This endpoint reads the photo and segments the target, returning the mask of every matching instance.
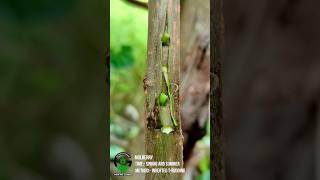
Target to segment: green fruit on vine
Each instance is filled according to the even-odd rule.
[[[167,100],[168,102],[168,97],[165,93],[161,93],[159,97],[159,102],[160,106],[166,106]]]
[[[170,35],[168,33],[164,33],[161,38],[162,45],[165,46],[169,45],[170,41]]]

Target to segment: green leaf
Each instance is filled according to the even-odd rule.
[[[118,52],[113,52],[115,51],[111,49],[110,54],[111,64],[112,68],[126,68],[131,67],[134,63],[134,59],[133,54],[132,47],[127,45],[123,45],[125,46],[122,46],[120,51]]]
[[[167,100],[168,102],[168,97],[165,93],[161,93],[159,97],[159,102],[160,106],[166,106]]]

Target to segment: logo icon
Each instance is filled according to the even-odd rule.
[[[130,174],[126,174],[126,173],[131,166],[132,162],[131,157],[128,153],[124,152],[121,152],[117,154],[114,159],[114,164],[116,168],[117,168],[120,174],[116,174],[119,175],[128,175]]]

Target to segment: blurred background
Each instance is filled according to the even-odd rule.
[[[117,153],[122,152],[127,152],[132,155],[137,154],[145,154],[144,115],[144,98],[143,81],[146,69],[148,25],[148,9],[143,5],[135,3],[130,0],[110,0],[110,7],[110,72],[110,161],[110,165],[111,173],[119,173],[113,164],[113,160]],[[209,93],[210,85],[209,74],[210,68],[209,49],[209,20],[210,12],[209,6],[210,0],[205,0],[197,3],[194,1],[185,1],[181,5],[183,19],[181,21],[185,22],[181,29],[188,29],[187,31],[181,32],[186,39],[181,39],[181,50],[184,52],[181,61],[181,84],[180,93],[182,105],[181,113],[184,138],[184,160],[186,169],[185,180],[194,179],[205,180],[210,179],[209,162],[210,139],[209,122]],[[111,176],[112,179],[121,179],[140,180],[144,178],[143,174],[134,174],[134,168],[130,168],[128,173],[133,173],[133,176],[125,177],[121,177]],[[142,4],[148,2],[141,0]],[[196,18],[200,19],[193,21]]]
[[[144,155],[144,106],[143,79],[145,71],[145,66],[147,51],[147,44],[148,12],[147,10],[123,0],[111,0],[110,3],[110,167],[111,175],[118,172],[112,161],[119,152],[126,152],[134,156],[134,154]],[[127,177],[120,177],[112,176],[112,179],[144,179],[144,176],[135,175]],[[129,168],[129,173],[134,173],[133,168]]]
[[[63,0],[1,0],[0,5],[0,180],[15,180],[74,179],[79,180],[104,179],[106,170],[106,134],[110,134],[110,159],[116,151],[143,152],[144,147],[143,122],[143,94],[142,81],[145,69],[147,29],[147,9],[119,0],[111,0],[111,78],[110,133],[106,130],[107,117],[106,112],[108,100],[105,95],[105,55],[107,38],[106,27],[107,6],[105,1]],[[225,34],[225,58],[223,62],[224,94],[224,113],[225,123],[227,179],[235,180],[320,180],[320,136],[319,113],[320,63],[319,59],[320,27],[317,23],[320,16],[318,9],[319,2],[312,0],[259,0],[224,0]],[[185,179],[208,179],[209,168],[208,163],[208,106],[209,23],[209,1],[181,0],[181,93],[183,128],[185,139],[185,160],[187,171]]]
[[[320,27],[319,23],[320,13],[318,9],[320,2],[312,0],[224,0],[225,31],[225,58],[223,64],[224,70],[223,74],[224,80],[224,110],[226,141],[227,180],[320,180],[320,175],[320,135],[319,115],[320,89],[320,32]]]
[[[0,180],[83,180],[104,179],[106,170],[106,132],[106,105],[107,100],[105,92],[105,64],[107,11],[106,1],[64,0],[53,1],[49,0],[0,0],[0,7],[0,142]]]

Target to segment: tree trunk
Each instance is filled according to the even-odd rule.
[[[212,121],[211,126],[211,135],[212,139],[211,144],[212,151],[211,152],[211,167],[213,167],[213,170],[211,174],[211,179],[216,180],[225,180],[224,155],[223,148],[224,150],[224,140],[223,121],[222,98],[222,84],[221,67],[221,63],[223,51],[222,47],[223,45],[223,27],[222,4],[222,0],[213,0],[211,8],[211,42],[212,42],[211,51],[212,58],[211,65],[211,75],[210,73],[211,81],[211,97],[210,109],[213,111],[210,116]]]
[[[195,144],[200,139],[206,134],[206,125],[209,118],[209,104],[210,82],[210,0],[203,0],[199,1],[189,0],[185,0],[182,6],[181,21],[181,60],[182,64],[181,75],[181,89],[180,94],[182,127],[185,142],[184,149],[184,160],[187,168],[191,168],[188,162],[192,155]],[[194,167],[198,165],[198,160],[197,163],[193,163]]]
[[[180,62],[180,4],[179,0],[149,0],[148,7],[149,7],[148,38],[148,50],[147,71],[144,81],[145,97],[145,112],[146,154],[153,155],[152,161],[163,162],[180,162],[180,167],[183,167],[183,157],[182,153],[183,147],[183,139],[181,131],[181,125],[179,107],[179,84]],[[162,72],[162,67],[167,62],[168,74],[169,80],[173,86],[172,90],[174,103],[174,116],[177,122],[177,126],[173,129],[175,130],[169,134],[162,133],[159,124],[160,120],[159,119],[158,98],[163,89],[164,79]],[[145,179],[175,179],[179,180],[183,177],[181,173],[147,173]],[[161,36],[168,32],[170,39],[170,46],[164,47],[161,42]]]

